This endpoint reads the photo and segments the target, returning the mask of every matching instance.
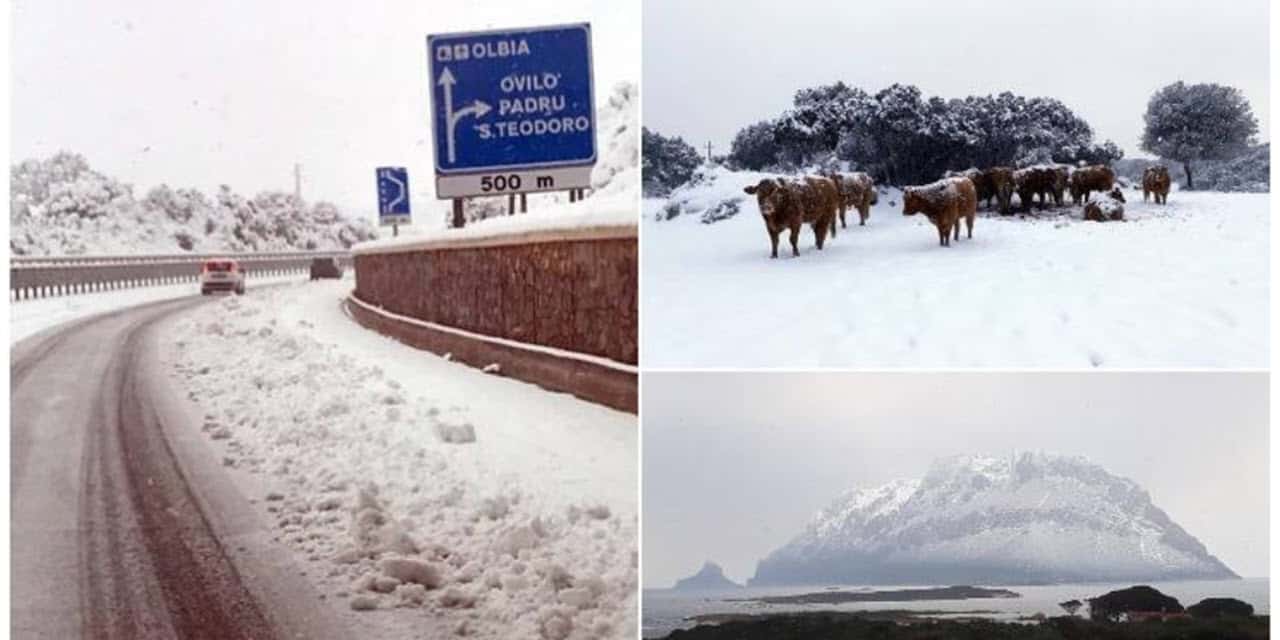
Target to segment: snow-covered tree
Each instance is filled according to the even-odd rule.
[[[1254,142],[1259,126],[1249,103],[1240,91],[1233,87],[1209,83],[1188,85],[1180,81],[1162,88],[1152,95],[1144,116],[1145,126],[1141,145],[1144,150],[1182,164],[1186,179],[1185,188],[1194,189],[1193,163],[1206,160],[1224,160],[1238,155]]]
[[[791,107],[774,120],[757,123],[738,132],[730,158],[734,168],[763,169],[774,165],[789,168],[823,166],[837,159],[847,166],[872,173],[877,179],[901,185],[929,181],[950,170],[1001,165],[1027,165],[1064,158],[1068,161],[1106,162],[1120,155],[1114,143],[1095,144],[1091,127],[1060,101],[1048,97],[1027,98],[1007,92],[994,96],[970,96],[959,100],[925,96],[916,86],[894,84],[872,95],[840,83],[799,90]]]
[[[728,164],[732,169],[757,171],[778,164],[778,145],[774,137],[775,123],[771,121],[762,121],[738,131],[733,140],[728,158]]]
[[[643,191],[647,196],[662,196],[689,180],[695,170],[702,162],[702,158],[694,148],[679,137],[667,137],[647,128],[642,128]]]

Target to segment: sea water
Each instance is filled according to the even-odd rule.
[[[724,591],[679,592],[667,589],[644,589],[642,608],[642,635],[647,638],[661,638],[677,628],[688,628],[697,624],[687,618],[695,615],[732,613],[759,614],[801,611],[905,610],[963,613],[982,610],[981,616],[1009,620],[1040,614],[1047,616],[1066,615],[1057,603],[1074,599],[1084,601],[1111,591],[1132,586],[1136,583],[1090,583],[1082,584],[1016,586],[1000,585],[996,587],[1019,593],[1022,597],[955,600],[927,600],[900,602],[854,602],[839,604],[770,604],[740,600],[768,596],[793,595],[831,590],[864,591],[923,588],[919,585],[849,586],[837,585],[794,587],[753,587]],[[1252,605],[1258,614],[1269,614],[1269,578],[1247,578],[1238,580],[1150,582],[1145,583],[1178,600],[1185,607],[1208,597],[1227,597],[1239,599]]]

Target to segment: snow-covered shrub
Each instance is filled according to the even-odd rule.
[[[672,190],[687,182],[698,168],[703,160],[695,149],[679,137],[667,137],[643,127],[643,190],[646,197],[656,197],[668,195]]]
[[[775,119],[752,124],[736,135],[728,161],[735,168],[761,170],[774,168],[791,169],[830,164],[829,157],[846,163],[847,168],[868,172],[878,181],[893,184],[916,184],[931,181],[948,169],[1077,161],[1104,162],[1119,156],[1120,148],[1110,141],[1095,143],[1091,126],[1058,100],[1040,97],[1027,98],[1006,92],[995,96],[971,96],[961,99],[926,98],[916,86],[894,84],[874,94],[840,83],[797,91],[792,107]]]
[[[27,160],[11,167],[11,252],[18,255],[52,255],[94,253],[140,253],[184,251],[235,251],[345,248],[376,236],[370,223],[362,220],[347,220],[332,203],[319,202],[309,207],[286,192],[264,192],[248,200],[224,184],[212,198],[193,188],[173,188],[164,184],[151,188],[140,201],[135,200],[131,186],[93,171],[82,156],[63,152],[46,159]]]

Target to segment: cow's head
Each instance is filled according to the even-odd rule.
[[[776,212],[781,209],[788,196],[788,190],[782,179],[767,178],[761,180],[755,185],[745,187],[744,192],[750,195],[755,195],[762,216],[767,220],[771,220]]]
[[[906,187],[903,192],[903,215],[906,216],[921,212],[925,210],[925,201],[919,192],[917,187]]]

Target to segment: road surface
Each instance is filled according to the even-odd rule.
[[[349,637],[290,561],[286,549],[275,545],[246,498],[233,487],[201,437],[192,406],[174,392],[159,362],[158,326],[207,299],[196,296],[142,305],[81,320],[37,334],[13,346],[11,353],[11,628],[13,638],[288,638]]]

